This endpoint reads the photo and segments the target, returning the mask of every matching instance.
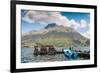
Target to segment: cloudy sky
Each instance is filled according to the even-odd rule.
[[[21,19],[22,31],[23,33],[26,32],[33,30],[38,30],[42,29],[50,23],[56,23],[58,25],[63,25],[65,27],[71,27],[76,30],[80,33],[86,37],[88,37],[89,39],[90,34],[89,36],[90,22],[90,15],[91,14],[87,13],[79,12],[81,13],[77,12],[61,12],[47,11],[41,11],[27,10],[21,10]]]

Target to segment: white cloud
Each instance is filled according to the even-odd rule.
[[[61,15],[60,12],[51,12],[47,11],[49,12],[45,11],[28,11],[28,13],[24,16],[26,17],[21,18],[24,20],[30,23],[36,23],[43,24],[47,24],[51,22],[54,22],[58,25],[62,25],[66,27],[71,27],[77,30],[79,28],[83,28],[87,27],[87,24],[85,20],[83,18],[80,22],[80,23],[73,19],[70,20],[66,17]]]
[[[83,33],[81,33],[82,35],[88,38],[90,38],[90,31],[89,30]]]
[[[87,23],[83,18],[80,22],[80,28],[84,28],[87,27]]]
[[[34,23],[34,20],[31,20],[27,17],[22,17],[22,20],[27,22],[30,23]]]
[[[71,19],[70,22],[71,27],[73,27],[75,29],[79,28],[80,24],[73,19]]]
[[[47,24],[51,22],[54,22],[58,24],[58,25],[69,26],[69,22],[70,22],[68,18],[64,16],[61,15],[60,12],[53,12],[39,11],[29,11],[26,15],[26,16],[22,18],[24,20],[30,23],[36,23]]]

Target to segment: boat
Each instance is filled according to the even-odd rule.
[[[72,59],[77,60],[78,58],[78,52],[75,50],[72,51],[71,49],[67,48],[66,48],[62,51],[64,51],[64,54],[67,60],[71,60]]]
[[[64,54],[67,59],[70,60],[72,59],[72,53],[70,49],[68,48],[66,48],[62,51],[64,51]]]

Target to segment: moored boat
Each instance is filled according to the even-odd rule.
[[[66,48],[62,51],[64,51],[64,54],[68,60],[74,59],[75,60],[79,59],[78,58],[78,52],[76,50],[72,50],[68,48]]]

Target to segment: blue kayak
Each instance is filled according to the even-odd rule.
[[[71,49],[70,51],[67,47],[65,50],[64,48],[64,53],[66,57],[68,60],[72,59],[72,54]]]
[[[72,59],[77,60],[78,58],[78,52],[76,51],[72,51],[68,48],[66,48],[62,51],[64,51],[65,57],[68,59],[66,60],[71,60]]]
[[[78,58],[78,52],[76,51],[74,51],[72,55],[72,58],[75,60],[79,59]]]

